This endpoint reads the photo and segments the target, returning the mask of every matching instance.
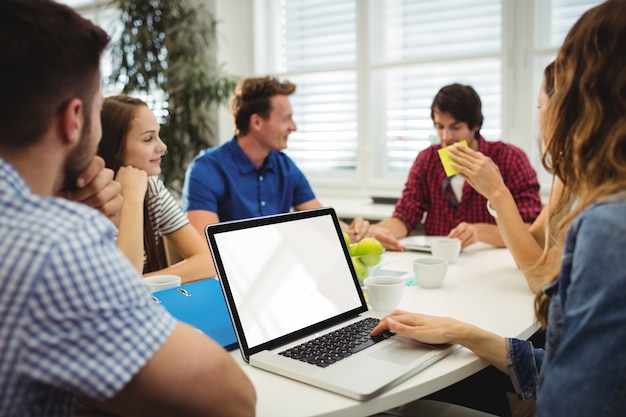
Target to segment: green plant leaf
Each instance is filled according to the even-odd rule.
[[[198,152],[207,147],[216,146],[219,142],[210,124],[217,106],[226,104],[236,85],[237,78],[223,72],[223,66],[215,63],[215,44],[218,22],[200,3],[187,0],[112,0],[112,4],[121,9],[123,29],[119,41],[112,46],[113,71],[109,82],[123,85],[123,93],[131,95],[145,94],[152,95],[159,91],[164,91],[168,106],[163,109],[154,109],[167,114],[161,130],[161,136],[168,147],[168,153],[162,163],[162,178],[166,186],[176,195],[180,195],[186,167]]]

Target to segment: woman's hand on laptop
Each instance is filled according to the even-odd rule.
[[[468,325],[453,319],[412,313],[401,310],[397,310],[382,318],[379,323],[371,332],[373,336],[380,334],[386,330],[390,330],[397,334],[414,339],[419,342],[430,344],[453,344],[458,343],[457,339],[457,335],[463,333]]]
[[[481,328],[455,319],[413,313],[397,310],[382,318],[377,326],[372,330],[371,335],[375,336],[387,330],[391,331],[399,335],[411,338],[421,343],[434,345],[449,344],[458,344],[471,350],[478,356],[487,361],[502,371],[508,374],[508,369],[506,363],[506,342],[504,338]]]

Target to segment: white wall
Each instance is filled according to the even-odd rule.
[[[230,74],[243,78],[254,75],[254,57],[253,26],[254,6],[256,2],[252,0],[215,0],[215,6],[214,14],[220,23],[217,28],[218,34],[218,44],[217,59],[219,63],[223,63],[225,71]],[[229,110],[225,107],[220,109],[219,114],[218,128],[220,144],[229,140],[233,134],[233,122]]]

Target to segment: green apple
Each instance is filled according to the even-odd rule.
[[[348,247],[350,247],[351,242],[349,234],[344,231],[343,233],[343,237],[345,242]]]
[[[367,266],[363,264],[360,260],[352,258],[353,265],[359,282],[362,286],[363,284],[363,280],[367,277],[369,272]]]
[[[351,253],[352,256],[361,256],[360,260],[367,266],[371,267],[376,265],[380,262],[383,251],[383,246],[376,238],[368,237],[361,240],[361,241],[354,245],[354,249]],[[364,256],[369,255],[371,256]]]

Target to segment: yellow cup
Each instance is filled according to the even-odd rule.
[[[443,166],[447,176],[449,177],[458,173],[458,170],[457,170],[451,166],[451,159],[449,154],[450,150],[450,146],[454,146],[457,144],[454,144],[447,147],[440,148],[438,151],[438,154]],[[458,142],[459,145],[467,147],[468,145],[464,139],[463,141]]]

